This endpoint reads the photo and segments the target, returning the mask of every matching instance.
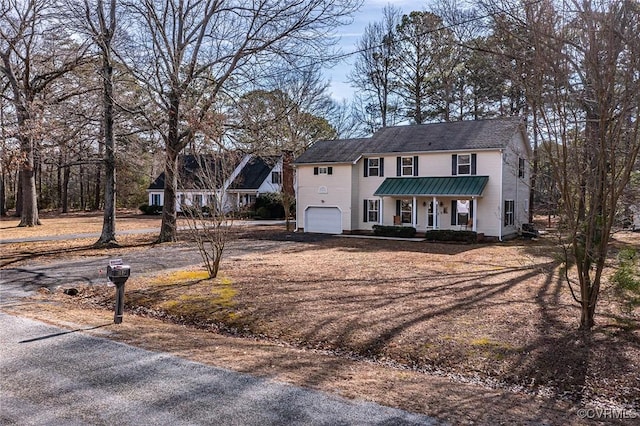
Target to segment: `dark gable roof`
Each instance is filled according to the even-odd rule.
[[[370,139],[354,139],[330,141],[320,141],[313,145],[295,161],[295,164],[333,162],[338,163],[356,161],[360,155],[366,154],[407,153],[414,153],[436,151],[460,151],[486,149],[497,149],[506,147],[514,135],[519,131],[521,124],[521,119],[517,117],[470,121],[464,121],[398,126],[383,128],[376,132]]]
[[[267,157],[252,157],[236,177],[230,186],[230,189],[235,190],[248,190],[253,189],[257,190],[269,175],[271,171],[280,158],[277,156],[269,156]]]
[[[218,187],[222,186],[222,182],[233,172],[243,157],[236,153],[225,153],[223,154],[202,154],[198,155],[190,154],[186,154],[178,156],[178,189],[210,189],[212,182]],[[148,188],[150,190],[163,190],[165,183],[165,172],[162,172],[151,184]]]
[[[362,152],[368,150],[372,140],[371,138],[360,138],[358,139],[330,140],[324,140],[316,142],[307,150],[295,160],[295,164],[312,163],[327,163],[354,162],[361,156]]]

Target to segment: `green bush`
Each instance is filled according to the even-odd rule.
[[[637,253],[635,249],[629,248],[625,248],[620,251],[618,255],[618,259],[621,264],[612,277],[613,282],[617,284],[620,288],[632,291],[633,292],[640,292],[640,279],[638,279],[638,269],[636,265]]]
[[[415,236],[417,230],[413,227],[393,226],[374,225],[373,228],[374,235],[380,236],[393,237],[398,237],[409,238]]]
[[[425,236],[426,240],[431,241],[451,241],[458,242],[473,243],[477,242],[478,237],[476,232],[472,231],[441,230],[428,230]]]
[[[263,206],[262,206],[257,209],[255,214],[257,218],[267,219],[271,218],[271,212],[267,207]]]
[[[284,218],[284,209],[282,205],[281,199],[281,195],[278,193],[266,193],[258,196],[255,203],[256,215],[260,217],[265,219],[272,218]]]
[[[157,215],[161,213],[162,211],[162,206],[156,205],[149,205],[145,203],[139,206],[139,210],[144,214],[147,215]]]

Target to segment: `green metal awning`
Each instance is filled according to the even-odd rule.
[[[481,196],[484,189],[489,179],[489,176],[451,176],[449,177],[396,177],[386,178],[379,188],[375,191],[374,195],[379,196]]]

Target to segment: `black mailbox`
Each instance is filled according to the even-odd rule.
[[[116,285],[116,297],[115,306],[114,323],[118,324],[122,323],[124,303],[124,285],[130,275],[130,266],[123,264],[121,259],[116,259],[110,261],[107,267],[107,279]]]

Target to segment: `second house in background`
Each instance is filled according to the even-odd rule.
[[[262,157],[251,155],[228,152],[223,154],[207,154],[199,155],[187,154],[179,156],[178,165],[178,186],[176,200],[176,208],[179,213],[186,207],[198,207],[215,205],[222,206],[225,212],[236,211],[251,207],[259,195],[267,193],[277,193],[282,191],[284,180],[288,176],[283,176],[283,160],[287,159],[287,155]],[[147,190],[150,205],[162,206],[165,202],[164,191],[165,174],[163,171],[152,183]],[[291,167],[284,167],[291,174]]]

